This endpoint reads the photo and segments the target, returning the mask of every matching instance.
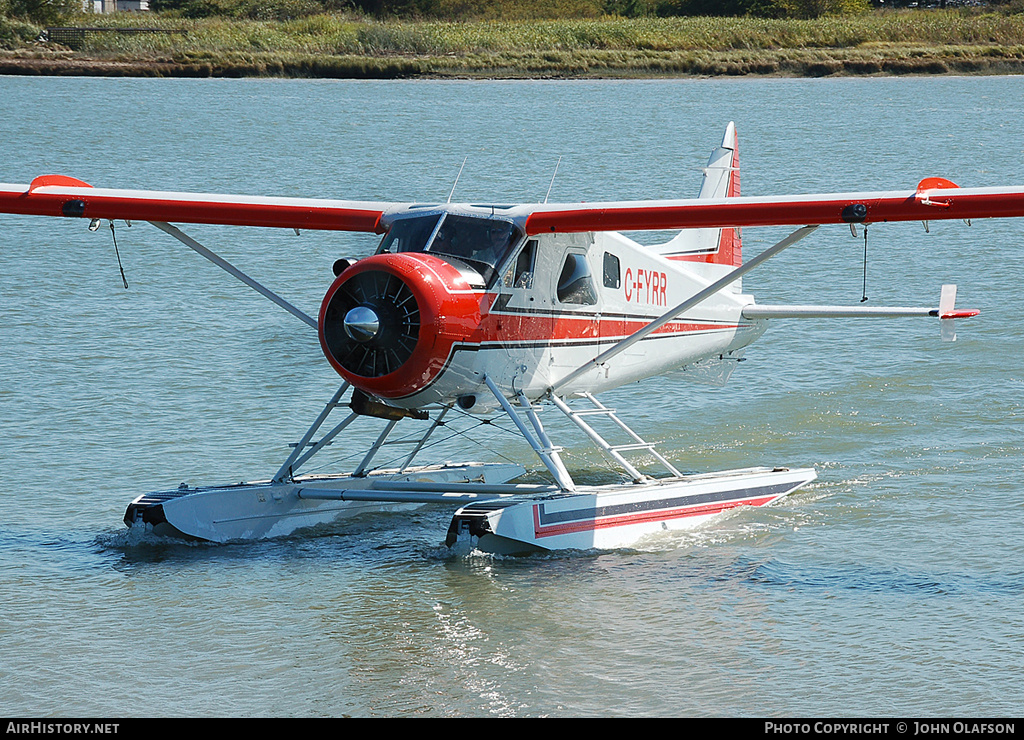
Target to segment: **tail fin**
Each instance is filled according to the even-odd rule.
[[[742,265],[741,229],[727,228],[685,229],[670,241],[656,248],[659,253],[670,259],[737,266]],[[740,178],[738,148],[738,139],[734,123],[729,122],[721,146],[714,150],[705,169],[701,188],[697,198],[715,199],[740,196]]]

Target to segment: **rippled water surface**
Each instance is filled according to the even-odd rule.
[[[120,522],[125,504],[138,493],[177,485],[254,479],[272,473],[338,384],[309,329],[150,226],[117,227],[117,246],[130,287],[124,290],[108,228],[90,234],[82,221],[2,216],[0,222],[0,448],[5,484],[0,495],[0,704],[5,715],[184,716],[747,716],[1014,715],[1024,699],[1023,545],[1024,387],[1020,322],[1024,222],[877,225],[869,230],[866,291],[872,305],[934,305],[942,282],[959,283],[961,305],[983,313],[958,325],[959,341],[942,344],[935,322],[775,321],[724,389],[693,386],[676,375],[621,389],[606,398],[682,467],[700,471],[761,464],[814,465],[820,480],[775,508],[732,512],[702,531],[656,539],[635,550],[507,559],[447,551],[441,544],[450,514],[439,510],[368,518],[280,541],[225,546],[189,545],[130,535]],[[101,186],[395,200],[445,200],[464,160],[456,200],[539,201],[551,187],[551,201],[694,196],[702,167],[729,119],[737,122],[746,195],[912,188],[924,176],[944,176],[966,187],[1024,183],[1023,78],[615,82],[366,82],[0,78],[0,181],[23,183],[55,171]],[[308,311],[316,310],[337,256],[364,256],[376,243],[366,236],[192,226],[193,234]],[[829,226],[754,272],[743,283],[763,303],[858,303],[862,294],[864,243],[844,228]],[[440,450],[450,459],[494,454],[538,467],[513,436],[494,431],[479,444],[460,440]],[[344,469],[369,438],[359,430],[324,464]],[[748,256],[782,238],[782,231],[746,230]],[[604,468],[598,454],[581,448],[567,458],[577,473]]]

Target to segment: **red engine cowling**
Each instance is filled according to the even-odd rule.
[[[464,274],[447,262],[431,254],[411,253],[380,254],[358,261],[338,275],[323,299],[319,316],[319,333],[322,349],[334,369],[355,387],[380,398],[394,400],[413,396],[433,384],[448,361],[455,342],[470,340],[480,330],[482,289],[474,289]]]

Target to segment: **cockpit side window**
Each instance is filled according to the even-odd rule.
[[[505,273],[504,280],[504,286],[523,289],[531,289],[533,284],[537,243],[536,239],[530,239],[524,246],[517,256],[514,262]]]
[[[597,303],[597,296],[594,286],[591,271],[584,254],[569,251],[566,255],[558,281],[557,288],[557,297],[560,303],[590,305]]]
[[[391,252],[417,252],[424,251],[428,241],[434,232],[441,216],[435,215],[401,219],[394,222],[382,241],[377,251],[378,253]]]

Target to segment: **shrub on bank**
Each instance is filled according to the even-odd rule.
[[[41,27],[27,22],[0,16],[0,48],[16,48],[33,42],[42,31]]]
[[[42,26],[53,25],[60,25],[81,11],[81,0],[0,0],[0,16],[12,19],[31,22]]]

